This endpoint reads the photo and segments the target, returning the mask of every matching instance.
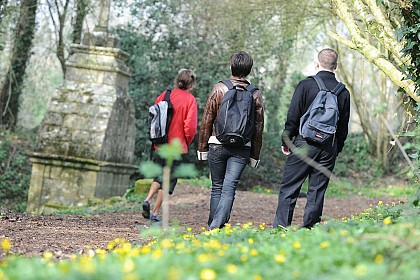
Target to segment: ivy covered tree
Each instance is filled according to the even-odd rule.
[[[11,129],[14,129],[17,123],[17,119],[19,108],[19,98],[22,92],[22,87],[27,64],[31,55],[32,42],[35,30],[35,20],[38,1],[36,0],[23,0],[20,4],[20,12],[14,38],[14,43],[9,68],[0,89],[0,126],[5,126]]]

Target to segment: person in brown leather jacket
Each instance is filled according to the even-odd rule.
[[[219,110],[224,94],[228,91],[228,87],[223,83],[219,82],[213,88],[207,101],[200,125],[198,150],[197,152],[199,160],[208,160],[212,183],[209,219],[208,221],[209,229],[222,228],[229,220],[235,196],[236,187],[239,181],[241,175],[246,165],[256,168],[259,164],[260,152],[262,145],[262,139],[264,124],[264,110],[263,99],[261,93],[257,88],[252,94],[255,107],[255,125],[253,134],[251,141],[242,146],[236,147],[222,145],[216,137],[215,128],[214,126],[218,116]],[[253,65],[253,60],[251,56],[245,52],[241,51],[233,54],[230,59],[230,64],[231,74],[230,81],[236,86],[246,87],[251,84],[246,78],[249,74]]]

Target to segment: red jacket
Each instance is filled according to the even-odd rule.
[[[183,148],[184,153],[188,153],[188,147],[193,140],[197,132],[198,114],[198,108],[196,100],[194,96],[188,91],[177,88],[171,91],[170,100],[173,106],[173,114],[168,134],[169,144],[176,138],[180,140]],[[155,104],[163,100],[166,92],[165,90],[161,95],[156,98]]]

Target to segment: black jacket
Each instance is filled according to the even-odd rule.
[[[288,113],[284,131],[282,137],[287,137],[292,141],[299,133],[300,118],[306,112],[318,93],[319,89],[314,79],[309,77],[298,83],[292,98]],[[337,153],[341,152],[348,134],[348,124],[350,116],[350,95],[347,89],[341,91],[338,97],[339,113],[339,120],[337,126],[336,138],[337,144]],[[333,89],[338,83],[333,72],[324,71],[320,71],[316,74],[321,78],[328,89]],[[283,146],[286,146],[284,142],[283,140]]]

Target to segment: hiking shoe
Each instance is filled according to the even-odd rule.
[[[153,222],[160,222],[161,221],[159,217],[155,215],[151,214],[150,216],[150,220]]]
[[[149,219],[150,217],[150,204],[146,199],[143,203],[142,208],[143,210],[142,215],[145,219]]]

